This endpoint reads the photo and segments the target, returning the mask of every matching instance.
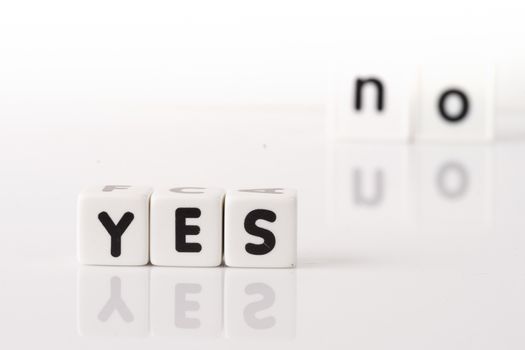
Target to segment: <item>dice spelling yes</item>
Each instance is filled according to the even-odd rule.
[[[296,263],[296,229],[297,203],[295,190],[277,188],[257,189],[246,189],[228,192],[225,200],[223,190],[197,187],[177,187],[167,190],[155,191],[152,196],[150,188],[130,186],[105,186],[81,192],[78,203],[78,254],[80,263],[98,265],[144,265],[148,263],[150,254],[152,264],[168,266],[219,266],[222,261],[223,233],[226,265],[242,267],[294,267]]]
[[[78,197],[77,218],[77,232],[78,238],[77,242],[78,258],[81,263],[92,265],[146,265],[149,260],[149,199],[152,191],[148,187],[116,185],[111,185],[98,188],[85,189]]]

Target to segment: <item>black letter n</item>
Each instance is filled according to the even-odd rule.
[[[362,103],[363,89],[366,84],[371,84],[375,86],[377,91],[377,110],[382,111],[384,107],[384,89],[383,85],[379,79],[373,78],[367,79],[357,79],[355,89],[355,109],[360,111],[362,107]]]

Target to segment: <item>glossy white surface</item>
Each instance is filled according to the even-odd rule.
[[[3,184],[0,257],[2,264],[2,287],[0,291],[0,322],[3,347],[33,347],[121,349],[189,347],[246,348],[314,348],[327,345],[375,349],[399,347],[410,349],[521,348],[525,343],[521,325],[525,314],[523,268],[525,261],[524,225],[525,191],[524,142],[515,139],[510,116],[499,119],[499,142],[480,145],[404,144],[366,145],[334,144],[325,138],[324,129],[327,121],[320,108],[219,108],[172,108],[156,118],[129,119],[122,130],[122,121],[112,120],[40,125],[11,124],[0,130]],[[76,262],[75,252],[76,196],[89,183],[141,183],[167,187],[175,181],[179,183],[195,183],[227,188],[288,187],[298,188],[298,267],[288,274],[226,268],[199,270],[151,267],[95,267],[87,269]],[[127,323],[116,310],[104,323],[99,317],[119,280],[113,294],[119,291],[134,320]],[[201,329],[175,328],[176,283],[190,283],[193,287],[178,292],[186,311],[179,319],[199,319]],[[263,337],[245,322],[244,312],[248,306],[248,320],[274,318],[276,327],[259,332],[269,335]],[[358,205],[354,186],[354,169],[362,169],[362,191],[359,195],[376,205]],[[382,200],[375,200],[375,168],[383,172]],[[452,167],[439,182],[437,175],[452,162],[464,170]],[[246,288],[251,283],[265,283],[262,288],[250,292]],[[145,139],[137,145],[137,135],[154,135]],[[185,163],[184,171],[175,164]]]

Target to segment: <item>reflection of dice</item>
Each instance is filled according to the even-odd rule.
[[[406,232],[413,224],[414,189],[413,184],[417,183],[410,170],[410,148],[404,144],[347,144],[339,143],[334,145],[333,152],[333,158],[330,169],[331,198],[329,202],[333,207],[329,211],[329,223],[337,228],[359,232],[383,232],[386,227],[395,232]]]
[[[224,231],[225,264],[229,266],[248,267],[294,267],[296,263],[296,236],[297,198],[295,190],[274,188],[266,189],[251,189],[228,191],[225,202]]]
[[[147,336],[149,332],[149,310],[148,306],[149,280],[149,269],[145,267],[110,267],[84,266],[79,269],[78,276],[78,330],[81,335],[92,336]]]
[[[492,150],[491,146],[482,144],[465,146],[452,146],[427,144],[415,148],[419,186],[418,190],[419,202],[417,216],[426,231],[452,234],[456,237],[458,233],[465,234],[478,234],[489,231],[493,223],[493,196],[492,189],[493,179]]]
[[[274,339],[291,338],[295,337],[296,319],[296,285],[295,270],[286,269],[278,270],[256,269],[227,269],[225,276],[225,333],[228,338],[243,338]]]
[[[176,266],[219,266],[222,261],[222,224],[224,191],[220,189],[213,189],[193,187],[178,187],[167,190],[155,191],[151,198],[151,261],[153,265]]]
[[[200,339],[207,337],[213,338],[221,336],[223,319],[223,269],[211,268],[180,268],[156,267],[152,269],[151,276],[150,306],[151,310],[151,328],[153,336],[167,336],[186,337]]]
[[[103,187],[87,189],[79,195],[77,212],[78,256],[79,261],[84,264],[105,265],[146,265],[149,260],[149,199],[151,191],[148,187],[128,186],[103,186]]]

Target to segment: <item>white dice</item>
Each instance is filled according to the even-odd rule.
[[[296,263],[296,234],[297,200],[296,191],[288,189],[276,188],[266,188],[264,189],[247,189],[228,191],[225,200],[224,233],[225,265],[229,266],[244,267],[294,267]]]
[[[79,261],[84,264],[97,265],[146,265],[149,260],[149,198],[152,190],[148,187],[115,185],[108,185],[85,190],[78,197],[77,215],[78,255]]]
[[[221,189],[197,187],[172,187],[152,192],[148,187],[109,185],[89,189],[80,193],[78,201],[78,256],[81,263],[91,265],[145,265],[151,260],[152,265],[187,267],[215,267],[221,265],[224,254],[227,265],[242,267],[294,267],[296,263],[296,242],[297,198],[295,190],[276,188],[230,190],[225,198],[225,192]]]
[[[222,261],[222,225],[224,190],[196,187],[174,187],[169,189],[155,191],[151,198],[151,219],[150,245],[151,261],[153,265],[174,266],[206,266],[211,267],[220,265]]]
[[[439,63],[428,63],[419,68],[405,64],[393,64],[389,67],[357,64],[350,68],[344,67],[339,69],[331,99],[327,109],[331,116],[331,129],[333,137],[338,140],[361,141],[366,140],[397,141],[422,140],[449,141],[480,141],[493,139],[494,130],[494,95],[495,90],[494,67],[491,63],[474,62],[462,63],[442,63],[448,60],[440,60]]]
[[[390,69],[378,67],[363,68],[342,72],[336,84],[336,90],[333,97],[333,101],[330,105],[333,115],[333,130],[336,138],[353,141],[368,140],[395,140],[408,141],[410,134],[410,121],[413,105],[413,97],[416,80],[415,70],[407,66],[397,66]]]
[[[416,127],[416,139],[421,139],[466,141],[475,140],[490,140],[493,136],[493,124],[494,114],[493,107],[494,85],[494,73],[491,65],[479,64],[464,64],[462,65],[429,65],[422,70],[421,81],[421,94],[419,108],[418,123]]]

